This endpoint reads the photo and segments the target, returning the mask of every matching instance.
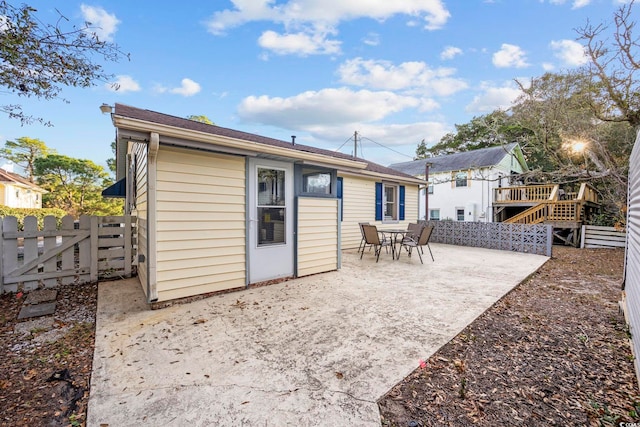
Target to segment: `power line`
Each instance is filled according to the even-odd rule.
[[[340,151],[341,148],[345,146],[344,145],[348,142],[352,140],[352,139],[351,135],[342,145],[335,150],[336,151]]]
[[[366,137],[362,137],[359,139],[366,139],[378,145],[383,148],[385,148],[396,153],[409,158],[413,159],[413,156],[410,156],[391,148],[386,146],[371,139]]]

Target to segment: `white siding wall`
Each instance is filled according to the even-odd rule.
[[[0,192],[2,204],[14,208],[42,208],[42,194],[36,191],[8,183],[6,183],[0,186]]]
[[[299,197],[298,202],[298,233],[297,276],[304,276],[338,269],[338,199],[332,199]]]
[[[465,221],[492,222],[493,189],[499,186],[499,177],[507,177],[511,170],[522,172],[521,168],[513,156],[506,156],[499,165],[490,168],[476,169],[470,172],[472,179],[468,181],[468,187],[456,187],[451,172],[430,174],[429,179],[434,181],[434,193],[429,195],[429,210],[440,209],[440,220],[448,219],[457,220],[456,208],[465,208]],[[424,218],[425,208],[424,191],[421,191],[420,200],[420,218]],[[502,178],[502,186],[508,185],[506,178]],[[469,216],[470,208],[474,211]],[[515,164],[511,165],[511,158]]]
[[[133,184],[135,187],[135,204],[131,211],[132,215],[136,216],[137,244],[137,255],[144,255],[144,260],[138,263],[138,274],[139,280],[146,295],[147,292],[148,276],[147,265],[148,254],[147,233],[147,186],[147,143],[130,143],[128,149],[131,160],[136,162],[135,167],[131,169],[135,171],[135,178],[127,175],[127,180],[133,179]]]
[[[392,223],[384,223],[380,221],[375,221],[375,183],[380,181],[373,178],[365,178],[350,176],[343,176],[343,220],[341,224],[341,249],[353,249],[359,246],[361,239],[361,234],[358,222],[368,222],[382,228],[406,228],[409,222],[416,222],[418,218],[418,185],[398,183],[405,186],[405,220]]]
[[[625,262],[625,283],[626,303],[627,307],[626,312],[632,338],[632,343],[637,376],[640,378],[640,132],[639,132],[630,158],[628,188],[627,244]]]
[[[161,301],[245,286],[246,267],[245,244],[245,157],[208,154],[195,151],[161,148],[158,155],[157,186],[157,279],[158,301]]]

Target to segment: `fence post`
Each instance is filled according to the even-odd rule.
[[[87,238],[79,242],[78,246],[79,248],[79,268],[85,271],[85,274],[81,274],[79,278],[79,283],[86,283],[91,281],[90,271],[89,270],[91,266],[91,252],[90,239],[88,236]],[[79,219],[79,231],[90,231],[90,218],[86,216],[81,216]]]
[[[37,232],[39,231],[38,222],[37,218],[34,216],[26,216],[23,221],[23,231],[25,232],[25,236],[23,240],[23,263],[25,264],[38,258],[39,252]],[[30,290],[37,289],[40,283],[37,281],[24,281],[23,286],[24,290]],[[30,237],[26,234],[31,231],[34,235]]]
[[[71,271],[74,269],[75,261],[75,247],[72,247],[65,250],[62,254],[61,270],[65,271]],[[62,244],[76,236],[73,235],[74,229],[74,218],[69,215],[62,218],[62,226],[61,230],[63,231]],[[68,275],[61,278],[62,285],[74,283],[76,277],[72,275]]]
[[[44,238],[44,254],[55,249],[57,245],[57,239],[56,235],[57,227],[57,219],[53,216],[45,216],[44,221],[44,232],[49,231],[51,235],[46,235]],[[53,257],[44,262],[44,273],[57,272],[57,261],[55,257]],[[44,279],[44,283],[45,287],[52,287],[57,284],[57,280],[54,277],[49,279]]]
[[[90,219],[90,251],[91,255],[90,266],[90,279],[92,283],[97,282],[98,280],[98,218],[99,217],[93,216]]]

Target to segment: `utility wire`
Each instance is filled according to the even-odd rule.
[[[335,150],[336,151],[340,151],[341,148],[345,146],[346,143],[352,140],[352,137],[349,137],[342,145]]]
[[[359,139],[367,139],[367,140],[372,142],[375,144],[379,145],[379,146],[387,149],[403,156],[413,159],[413,156],[410,156],[391,148],[386,146],[371,139],[366,137],[362,137]]]

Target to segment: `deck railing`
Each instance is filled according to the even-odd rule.
[[[564,200],[599,203],[598,195],[595,189],[588,183],[582,183],[578,192],[570,192],[564,193],[564,198],[561,196],[562,192],[557,184],[545,185],[519,186],[494,188],[494,202],[499,203],[533,203],[547,201],[553,201]]]
[[[554,185],[536,185],[532,186],[524,186],[506,187],[494,188],[494,201],[501,203],[511,203],[538,202],[548,200],[556,186]]]
[[[544,201],[504,221],[506,223],[537,224],[547,221],[556,221],[577,222],[581,221],[581,202],[569,200],[563,201]]]

